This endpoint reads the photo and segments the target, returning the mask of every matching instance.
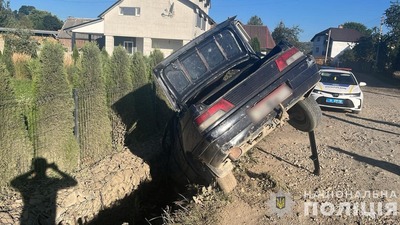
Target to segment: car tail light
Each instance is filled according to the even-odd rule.
[[[234,107],[234,105],[226,100],[224,99],[219,100],[219,101],[209,108],[195,119],[196,124],[199,126],[200,130],[204,130],[220,118],[227,112]]]
[[[283,71],[286,67],[304,55],[303,53],[296,48],[293,47],[285,52],[276,59],[275,61],[278,67],[279,71]]]

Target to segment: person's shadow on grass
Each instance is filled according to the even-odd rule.
[[[30,171],[17,177],[11,181],[11,186],[18,190],[22,194],[24,204],[20,219],[20,225],[36,224],[45,225],[53,225],[55,224],[57,192],[58,190],[77,185],[77,181],[67,174],[59,170],[55,163],[48,164],[45,158],[36,158],[33,162],[33,169]],[[53,177],[49,177],[46,173],[48,169],[52,169],[60,178]]]

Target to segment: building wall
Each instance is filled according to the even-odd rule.
[[[341,55],[344,51],[348,49],[352,49],[355,45],[355,43],[349,42],[339,42],[335,41],[332,43],[331,56],[334,60],[335,61],[339,55]]]
[[[325,56],[326,49],[327,37],[325,36],[318,36],[314,39],[313,44],[313,51],[312,55],[315,57]]]
[[[199,12],[188,2],[183,3],[177,0],[154,0],[150,1],[146,0],[125,0],[111,9],[103,15],[104,21],[104,36],[127,37],[133,37],[137,38],[137,50],[142,52],[147,56],[153,49],[159,49],[167,56],[189,41],[201,34],[211,26],[205,20],[204,16],[199,16]],[[140,14],[136,16],[126,15],[120,15],[120,7],[136,7],[140,8]],[[193,0],[192,2],[196,4],[208,14],[209,6],[205,7],[205,1]],[[172,14],[168,15],[172,1],[174,4],[174,9]],[[196,27],[201,19],[204,27]],[[110,54],[113,52],[111,46],[107,46]]]

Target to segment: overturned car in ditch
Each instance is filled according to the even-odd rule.
[[[175,113],[166,129],[163,142],[164,147],[170,151],[170,169],[174,178],[181,182],[194,182],[202,184],[209,184],[216,181],[224,192],[228,192],[236,186],[236,180],[232,173],[233,163],[249,150],[260,140],[276,128],[283,125],[286,121],[300,131],[311,132],[317,125],[321,116],[320,108],[310,94],[315,85],[320,79],[318,68],[313,58],[304,54],[287,42],[281,42],[266,55],[262,57],[254,51],[249,44],[250,38],[241,25],[235,18],[231,18],[201,35],[166,58],[154,68],[153,73],[164,92]]]

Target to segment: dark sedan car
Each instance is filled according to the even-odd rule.
[[[236,160],[270,132],[287,121],[296,128],[303,131],[312,131],[316,126],[321,116],[320,110],[314,99],[308,96],[320,78],[317,67],[312,57],[307,56],[287,42],[281,42],[267,55],[260,57],[251,47],[249,43],[250,39],[239,22],[231,18],[198,37],[162,61],[153,71],[159,83],[176,113],[171,122],[164,138],[170,143],[164,145],[171,150],[172,159],[170,166],[175,173],[175,177],[182,181],[189,181],[207,184],[216,181],[225,193],[231,190],[236,186],[236,181],[232,173],[233,166],[232,161]]]

